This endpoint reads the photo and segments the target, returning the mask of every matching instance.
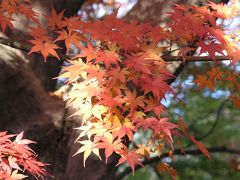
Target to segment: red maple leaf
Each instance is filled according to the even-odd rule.
[[[122,95],[118,95],[114,97],[108,92],[105,92],[99,95],[99,99],[100,97],[99,104],[107,105],[106,106],[110,108],[108,109],[113,109],[118,106],[118,107],[122,108],[122,104],[124,101],[121,96]]]
[[[1,10],[2,8],[4,12],[5,10],[9,16],[10,14],[10,16],[15,13],[17,12],[17,7],[18,9],[17,4],[17,0],[4,0],[2,1],[1,2]]]
[[[154,77],[146,75],[143,75],[140,77],[141,81],[140,81],[145,94],[149,93],[147,92],[152,92],[155,97],[159,100],[164,97],[164,95],[168,92],[173,92],[172,88],[166,83],[166,79],[167,81],[168,77],[161,76],[157,77]]]
[[[29,42],[30,42],[35,46],[33,46],[28,54],[30,54],[34,52],[39,52],[43,55],[44,59],[45,62],[47,57],[50,54],[58,59],[60,59],[58,55],[55,50],[59,48],[58,46],[54,44],[49,41],[43,41],[39,39],[35,39],[33,40],[29,40]]]
[[[19,13],[23,14],[27,19],[31,20],[36,23],[38,23],[37,14],[35,11],[33,11],[32,7],[28,5],[24,4],[19,4],[19,8],[18,6],[19,10],[18,9]]]
[[[124,63],[128,69],[129,68],[130,68],[138,72],[140,72],[148,74],[152,74],[151,70],[150,72],[150,67],[147,63],[147,61],[143,60],[146,58],[139,55],[130,55],[132,56],[128,56],[128,58]]]
[[[145,104],[144,103],[144,96],[138,96],[136,91],[130,92],[132,91],[127,91],[125,92],[126,94],[126,98],[125,96],[124,100],[126,103],[126,107],[130,107],[129,108],[131,111],[131,113],[135,111],[136,108],[140,106],[140,107],[144,108]]]
[[[96,63],[103,62],[108,70],[110,66],[112,64],[117,64],[118,61],[120,61],[117,54],[115,52],[107,51],[101,52],[103,51],[98,51],[100,52],[97,52],[98,57],[96,59]]]
[[[14,20],[10,17],[4,16],[0,11],[0,18],[1,28],[4,33],[7,27],[9,27],[11,29],[15,28],[13,26],[13,25],[11,21],[12,21]]]
[[[7,132],[0,132],[0,155],[1,153],[0,162],[0,166],[4,168],[0,168],[0,174],[1,178],[8,179],[14,179],[17,177],[27,177],[22,174],[18,173],[19,171],[23,171],[22,169],[26,170],[32,174],[32,175],[37,176],[43,179],[43,175],[44,176],[48,174],[44,167],[47,164],[44,164],[36,160],[36,155],[34,152],[28,145],[34,143],[33,141],[27,139],[23,139],[23,132],[17,135],[7,135]],[[10,138],[14,137],[17,136],[16,137],[14,141],[10,140],[12,139]]]
[[[189,137],[190,139],[197,147],[206,157],[210,158],[210,155],[208,151],[205,147],[201,142],[196,140],[194,136],[191,136]]]
[[[128,152],[124,152],[124,153],[120,155],[122,156],[119,160],[118,164],[116,165],[119,165],[127,161],[127,162],[131,168],[134,176],[134,170],[136,165],[140,165],[143,166],[141,162],[141,155],[139,155],[139,154],[134,151],[136,150],[132,150]]]
[[[76,46],[80,48],[81,47],[80,44],[80,40],[81,40],[79,35],[75,32],[74,31],[70,32],[68,32],[65,30],[60,30],[62,31],[57,31],[57,32],[59,35],[55,41],[65,40],[63,41],[65,41],[65,45],[67,49],[67,55],[71,46],[71,44],[75,44]]]
[[[67,26],[67,22],[63,20],[64,11],[61,11],[58,15],[55,9],[53,7],[52,9],[51,16],[45,16],[48,21],[48,27],[49,27],[54,30],[56,28],[62,28],[66,26]]]
[[[239,110],[240,108],[240,98],[239,98],[235,95],[231,97],[233,98],[232,99],[234,103],[237,107]]]
[[[168,122],[168,118],[163,118],[159,120],[153,117],[150,118],[145,119],[145,121],[146,121],[150,124],[151,124],[150,126],[153,131],[154,136],[155,135],[159,133],[159,132],[164,134],[168,139],[170,144],[172,144],[173,141],[171,131],[176,128],[178,127],[175,124]]]
[[[74,57],[75,58],[79,58],[86,57],[87,62],[91,61],[92,60],[97,58],[98,57],[97,52],[97,50],[89,44],[88,45],[86,48],[84,47],[81,48],[81,53]]]
[[[212,42],[208,43],[201,41],[202,42],[198,42],[197,45],[201,47],[200,53],[199,54],[205,53],[207,52],[212,59],[215,60],[216,53],[223,55],[223,49],[222,45]]]
[[[47,30],[38,26],[39,27],[29,27],[30,33],[29,31],[29,35],[35,38],[35,39],[39,39],[43,41],[46,40],[44,41],[49,41],[48,33]]]

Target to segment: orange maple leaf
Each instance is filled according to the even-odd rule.
[[[119,165],[127,161],[127,162],[130,166],[132,170],[134,176],[134,170],[136,165],[140,165],[143,166],[140,160],[141,160],[141,155],[135,152],[137,151],[134,150],[132,150],[128,152],[125,152],[119,160],[118,164],[116,165]]]
[[[48,21],[48,27],[50,27],[53,31],[56,28],[62,28],[66,26],[67,26],[67,22],[63,20],[64,11],[61,11],[58,15],[55,9],[53,7],[52,9],[51,16],[45,16]]]
[[[58,59],[60,59],[58,55],[55,50],[59,48],[58,46],[54,44],[49,41],[43,41],[39,39],[35,39],[33,40],[29,40],[29,42],[30,42],[35,46],[33,46],[28,54],[30,54],[34,52],[39,52],[43,55],[44,59],[45,62],[48,55],[49,57],[49,53],[50,54]]]
[[[208,79],[206,76],[202,75],[197,75],[197,79],[194,80],[194,82],[198,84],[200,90],[204,88],[205,87],[209,88],[211,91],[214,91],[214,80]]]
[[[100,137],[101,143],[100,141],[97,145],[97,147],[101,149],[105,149],[106,163],[108,159],[112,154],[114,152],[120,151],[124,146],[121,142],[121,139],[114,140],[113,136],[111,135],[113,134],[107,133],[104,137]]]
[[[240,108],[240,98],[239,98],[235,95],[231,97],[233,98],[232,99],[234,103],[237,107],[239,110]]]
[[[190,139],[197,147],[206,157],[210,158],[210,155],[208,151],[201,142],[196,140],[194,136],[191,136],[189,137]]]
[[[35,11],[33,11],[32,7],[28,5],[24,4],[19,4],[19,13],[23,14],[27,19],[31,20],[36,23],[38,23],[37,14]]]
[[[67,49],[67,55],[68,53],[72,43],[76,45],[78,47],[80,47],[80,40],[81,40],[79,35],[75,32],[74,31],[70,32],[68,32],[65,30],[60,30],[62,31],[57,31],[57,32],[59,35],[55,41],[55,42],[58,41],[63,40],[65,41],[65,45]]]
[[[12,29],[14,28],[12,22],[10,22],[14,20],[10,17],[4,16],[1,12],[0,14],[0,18],[1,28],[4,33],[6,29],[8,26],[11,30]]]

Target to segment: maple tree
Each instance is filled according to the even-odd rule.
[[[142,160],[155,154],[159,156],[167,152],[169,157],[173,160],[174,146],[174,140],[184,136],[192,141],[203,154],[210,158],[209,150],[190,133],[184,121],[180,119],[173,123],[168,115],[168,111],[162,102],[169,93],[175,95],[174,90],[168,82],[176,77],[167,68],[171,61],[182,61],[186,63],[193,61],[212,61],[214,66],[204,74],[195,74],[195,82],[200,90],[207,88],[214,92],[216,86],[224,84],[229,87],[231,94],[229,98],[240,108],[239,85],[239,73],[232,69],[221,69],[218,62],[224,60],[229,60],[233,66],[239,63],[240,56],[239,41],[239,32],[228,33],[224,28],[224,24],[217,24],[215,19],[230,19],[239,15],[238,3],[231,5],[217,4],[210,2],[206,5],[201,7],[186,5],[174,5],[173,11],[169,12],[170,20],[165,27],[156,26],[149,23],[127,22],[116,17],[117,12],[96,21],[85,21],[78,16],[64,17],[64,10],[58,13],[53,6],[51,16],[43,15],[48,24],[44,26],[37,20],[40,15],[33,10],[31,0],[2,0],[0,8],[0,17],[1,29],[3,33],[7,30],[14,30],[13,17],[23,15],[31,23],[28,28],[29,44],[25,49],[29,54],[38,53],[42,55],[45,62],[49,56],[66,61],[67,65],[62,68],[59,79],[66,78],[66,86],[71,87],[68,93],[63,97],[67,106],[73,107],[74,113],[70,116],[76,116],[82,121],[78,129],[80,133],[76,140],[81,146],[75,155],[83,152],[84,164],[91,153],[102,159],[100,149],[104,151],[106,162],[113,155],[118,155],[119,159],[117,165],[127,162],[133,173],[136,166],[142,166]],[[15,145],[9,140],[10,136],[3,132],[3,140],[0,144],[9,143],[9,147],[0,150],[0,154],[5,154],[2,167],[6,179],[12,176],[20,179],[25,176],[17,173],[21,168],[18,163],[32,174],[42,177],[47,174],[44,168],[45,164],[36,161],[32,159],[35,155],[26,145],[32,142],[24,140],[22,148],[28,151],[27,166],[22,159],[22,154],[14,156],[8,154]],[[150,131],[151,135],[147,141],[136,144],[133,138],[141,131]],[[174,178],[176,173],[171,166],[161,162],[157,167],[159,171],[167,172]],[[66,52],[62,52],[59,43],[65,43]],[[16,142],[21,144],[22,134],[16,136]],[[13,44],[15,48],[19,46]],[[32,164],[28,165],[30,160]]]

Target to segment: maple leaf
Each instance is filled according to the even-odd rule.
[[[140,78],[141,80],[141,86],[144,91],[145,94],[149,93],[147,92],[152,92],[155,97],[159,100],[164,97],[164,95],[168,92],[173,92],[173,91],[170,86],[166,83],[166,81],[168,78],[169,77],[164,77],[158,76],[160,77],[154,77],[142,75]]]
[[[131,55],[133,56],[128,56],[127,60],[123,62],[125,63],[123,64],[125,64],[127,68],[131,68],[138,72],[140,72],[148,74],[152,74],[152,71],[151,73],[150,68],[148,62],[146,61],[144,56],[138,55]]]
[[[117,54],[115,52],[109,51],[105,51],[103,52],[99,52],[97,53],[98,57],[96,59],[96,63],[103,62],[108,70],[108,68],[109,68],[111,64],[117,64],[118,61],[120,61]]]
[[[19,13],[25,14],[24,15],[27,19],[31,20],[36,23],[38,23],[37,15],[38,15],[32,8],[31,6],[24,4],[19,4]]]
[[[138,149],[136,150],[136,154],[137,153],[147,158],[148,159],[150,159],[151,147],[149,145],[147,146],[144,144],[137,144]]]
[[[108,159],[112,154],[113,152],[117,152],[123,149],[124,147],[125,146],[121,143],[121,139],[114,140],[114,139],[111,133],[107,133],[103,136],[98,138],[102,141],[97,144],[97,147],[101,149],[105,149],[106,163]]]
[[[48,33],[47,30],[38,26],[39,27],[29,27],[30,32],[29,33],[30,36],[34,37],[34,39],[39,39],[43,41],[49,41]]]
[[[215,16],[213,16],[209,8],[210,7],[204,6],[200,7],[195,7],[194,10],[195,10],[202,15],[203,15],[204,19],[203,20],[204,22],[208,22],[210,23],[212,27],[216,27],[216,20]],[[203,34],[205,34],[205,31],[201,28],[200,28],[202,32],[203,30]]]
[[[92,124],[89,120],[86,124],[87,125],[83,125],[77,128],[74,129],[76,129],[80,131],[81,131],[81,132],[77,138],[76,138],[75,142],[79,141],[79,139],[87,135],[88,135],[89,140],[91,136],[89,132],[91,129],[92,127],[93,129],[93,122]]]
[[[150,98],[143,101],[147,104],[145,108],[144,107],[144,112],[153,111],[159,118],[161,113],[166,111],[164,106],[161,104],[156,100],[150,97]]]
[[[125,136],[127,136],[131,142],[133,139],[133,132],[137,130],[136,129],[135,126],[131,123],[130,119],[126,118],[125,117],[124,122],[122,126],[118,131],[118,132],[113,133],[116,134],[117,134],[119,138],[121,138]]]
[[[83,163],[85,168],[85,163],[87,159],[90,155],[92,153],[93,153],[98,156],[100,160],[101,158],[99,154],[99,150],[100,149],[96,148],[96,144],[95,144],[90,140],[82,140],[84,141],[79,141],[77,142],[83,145],[73,156],[74,156],[80,153],[84,153],[83,157],[84,157]]]
[[[161,60],[161,58],[160,54],[163,50],[163,48],[159,48],[155,43],[152,43],[148,45],[144,44],[143,45],[141,48],[142,48],[142,50],[146,53],[145,57],[146,55],[146,59],[148,59]]]
[[[45,16],[48,21],[48,27],[50,27],[53,31],[56,28],[62,28],[66,26],[67,26],[67,22],[63,20],[64,11],[61,11],[58,15],[56,11],[52,6],[51,16]]]
[[[158,173],[162,174],[166,172],[170,175],[173,180],[177,180],[176,179],[177,174],[175,170],[167,164],[162,162],[158,163],[156,168]]]
[[[73,82],[73,81],[78,79],[80,76],[85,79],[86,79],[87,75],[87,71],[89,68],[89,66],[85,63],[80,58],[72,61],[68,61],[72,64],[68,66],[64,66],[62,70],[60,75],[57,77],[58,79],[63,78],[68,78],[68,82]]]
[[[98,57],[96,49],[92,47],[92,46],[88,44],[89,45],[85,48],[86,47],[82,47],[81,50],[82,52],[73,58],[79,58],[86,57],[87,62],[91,61],[92,60],[97,58]]]
[[[68,32],[65,30],[60,30],[62,31],[57,31],[57,32],[59,35],[55,41],[55,42],[58,41],[63,40],[65,41],[65,45],[67,49],[67,55],[71,46],[71,44],[75,44],[78,47],[80,47],[80,38],[78,34],[78,33],[71,31],[73,32]]]
[[[216,4],[212,2],[208,2],[208,6],[209,6],[214,10],[213,13],[215,16],[223,19],[228,19],[236,16],[239,15],[239,7],[240,3],[239,2],[235,2],[231,4],[231,6],[223,4],[224,3],[218,4]]]
[[[8,26],[11,30],[12,29],[14,28],[12,22],[10,22],[14,20],[10,17],[4,16],[1,12],[0,14],[0,18],[1,28],[4,33],[6,29]]]
[[[28,176],[18,173],[18,170],[14,170],[11,175],[11,179],[18,180],[24,179],[24,178],[28,177]]]
[[[144,96],[138,96],[136,91],[130,92],[132,91],[126,91],[126,93],[125,91],[126,95],[124,99],[125,103],[126,101],[126,106],[130,108],[131,112],[131,113],[139,106],[143,108],[144,108],[145,104],[144,103]]]
[[[173,135],[178,135],[176,128],[180,128],[185,135],[194,142],[199,149],[207,156],[210,156],[203,145],[192,136],[188,134],[188,129],[182,121],[176,125],[169,122],[167,118],[161,118],[162,112],[166,111],[164,107],[160,102],[168,92],[174,92],[166,81],[173,77],[167,69],[168,63],[162,61],[161,54],[165,53],[170,55],[174,52],[184,58],[195,48],[189,46],[200,46],[200,54],[207,52],[213,60],[217,54],[223,55],[224,51],[235,64],[240,58],[240,51],[236,40],[234,44],[234,38],[226,33],[221,26],[216,24],[216,17],[229,18],[239,13],[239,9],[236,5],[232,7],[209,3],[201,8],[194,6],[176,5],[171,15],[171,22],[165,27],[154,26],[149,23],[141,24],[135,21],[128,23],[121,19],[116,18],[117,12],[98,21],[90,22],[82,21],[79,16],[64,17],[64,11],[58,12],[52,7],[51,16],[45,16],[48,21],[46,29],[41,27],[29,0],[2,0],[0,8],[0,20],[2,32],[8,28],[13,29],[12,20],[15,15],[22,14],[28,19],[35,22],[37,26],[31,28],[29,33],[34,39],[29,41],[34,45],[28,53],[39,52],[43,55],[45,62],[49,54],[59,59],[56,51],[59,47],[53,43],[64,40],[68,54],[72,44],[76,46],[76,51],[80,53],[70,61],[71,65],[64,68],[59,78],[67,78],[68,93],[63,96],[67,102],[67,106],[71,106],[74,111],[72,115],[80,115],[82,126],[77,129],[81,131],[76,141],[83,145],[75,154],[84,153],[84,167],[86,159],[93,153],[99,157],[99,149],[103,149],[107,160],[115,152],[121,156],[118,165],[127,161],[134,172],[135,165],[141,165],[140,159],[145,155],[148,159],[151,153],[156,151],[159,155],[169,148],[173,148]],[[3,178],[24,178],[21,167],[31,173],[40,177],[46,174],[43,164],[35,160],[35,154],[27,145],[35,142],[23,138],[23,133],[16,135],[7,135],[3,131],[0,135],[0,154],[9,154],[4,160],[0,159],[0,176],[2,176],[1,169],[7,169]],[[239,97],[234,94],[235,89],[239,90],[238,74],[223,72],[218,68],[213,68],[204,75],[197,75],[195,82],[202,88],[206,87],[213,91],[215,82],[224,81],[230,85],[230,90],[233,94],[231,97],[239,109]],[[150,129],[152,135],[147,141],[154,143],[149,145],[139,144],[137,150],[131,150],[122,143],[127,137],[132,143],[134,134],[140,128],[144,130]],[[161,164],[156,168],[174,175],[175,171],[165,164]],[[57,38],[54,42],[50,39],[50,35]],[[173,45],[179,47],[175,50],[170,50]],[[89,137],[88,140],[79,140],[85,136]],[[27,161],[20,157],[24,156],[29,156]],[[9,138],[16,137],[13,143]],[[171,150],[168,157],[173,155]],[[10,144],[9,148],[4,144]],[[77,57],[84,59],[73,59]]]
[[[27,139],[23,139],[23,132],[17,135],[7,135],[7,132],[0,132],[0,153],[5,155],[1,157],[1,159],[0,166],[4,168],[0,170],[1,175],[5,174],[6,175],[1,178],[9,179],[13,178],[16,179],[20,179],[28,176],[26,176],[20,173],[19,172],[19,171],[24,172],[24,170],[26,170],[30,173],[35,176],[41,177],[42,178],[48,174],[44,167],[47,165],[40,162],[35,159],[36,155],[34,152],[28,145],[34,143],[33,141]],[[12,137],[16,137],[14,141],[10,141]]]
[[[3,0],[1,3],[1,8],[3,9],[3,13],[5,10],[10,16],[17,12],[18,7],[17,2],[17,0]]]
[[[93,115],[94,116],[101,120],[102,120],[102,115],[109,110],[108,109],[106,106],[100,105],[94,105],[92,109],[91,110],[91,111]]]
[[[233,98],[232,99],[234,103],[237,107],[239,110],[240,108],[240,98],[239,98],[235,95],[231,97]]]
[[[10,167],[17,170],[21,170],[21,169],[17,163],[17,158],[10,156],[8,158],[8,162]]]
[[[118,107],[122,108],[122,104],[124,101],[121,96],[122,95],[120,95],[113,97],[109,92],[105,92],[99,95],[99,97],[100,99],[98,103],[101,104],[102,104],[108,107],[109,109],[110,110],[111,110],[118,106]]]
[[[233,64],[235,64],[240,61],[240,50],[239,49],[233,50],[228,50],[227,48],[227,52],[229,56],[229,57],[233,62]]]
[[[54,44],[49,41],[43,41],[39,39],[35,39],[33,40],[29,40],[33,45],[33,46],[28,54],[30,54],[34,52],[39,52],[43,55],[45,63],[46,61],[47,56],[49,56],[49,54],[50,54],[57,58],[58,59],[60,59],[56,51],[54,50],[59,48],[58,46]]]
[[[147,122],[151,124],[151,126],[150,126],[153,130],[154,135],[156,135],[160,132],[161,133],[163,133],[168,139],[171,146],[173,142],[172,134],[171,131],[176,128],[178,127],[175,124],[168,122],[168,118],[162,118],[159,120],[153,117],[152,117],[150,118],[145,119],[145,121],[149,121]]]
[[[206,76],[202,75],[197,75],[197,78],[193,81],[198,84],[199,87],[197,88],[201,89],[205,87],[209,88],[211,91],[214,91],[214,79],[212,80],[207,78]]]
[[[216,53],[223,55],[223,49],[222,45],[212,42],[208,43],[201,41],[202,42],[198,42],[197,44],[200,48],[201,46],[201,49],[199,55],[206,52],[209,54],[210,58],[213,58],[211,59],[215,60]]]
[[[146,118],[146,116],[144,112],[138,111],[134,113],[131,117],[133,123],[135,124],[136,128],[141,128],[145,131],[146,130],[151,126],[151,122],[147,120],[145,120]]]
[[[104,79],[106,74],[105,70],[101,68],[98,64],[94,65],[90,66],[90,67],[88,70],[87,68],[88,78],[92,79],[90,78],[96,78],[99,83],[101,83]]]
[[[72,83],[72,88],[71,92],[67,95],[66,100],[68,101],[68,105],[72,103],[72,104],[76,104],[77,107],[77,104],[82,104],[83,100],[88,101],[91,105],[91,98],[94,96],[99,96],[97,95],[103,92],[102,88],[98,86],[98,81],[97,83],[96,79],[86,79],[86,80],[80,83],[80,84],[76,82]]]
[[[23,137],[23,133],[25,132],[22,132],[18,134],[15,139],[14,143],[22,145],[26,145],[34,143],[36,143],[36,142],[26,139],[22,139]]]
[[[121,158],[119,160],[117,165],[115,166],[117,166],[127,161],[127,162],[131,168],[134,176],[134,170],[136,165],[140,165],[143,166],[141,162],[141,157],[138,153],[137,154],[135,150],[131,150],[131,151],[126,152],[123,154],[121,154]]]
[[[211,70],[207,71],[208,76],[209,74],[209,79],[216,79],[221,80],[224,74],[222,71],[221,72],[219,68],[212,68]]]
[[[80,21],[80,17],[76,16],[72,16],[69,18],[64,17],[64,25],[65,23],[67,24],[67,28],[70,33],[76,29],[82,29],[80,28],[79,28],[82,22]]]
[[[201,142],[196,140],[195,137],[190,135],[189,139],[190,137],[190,139],[198,148],[206,157],[210,158],[210,155],[208,151]]]
[[[127,68],[120,69],[122,68],[118,67],[115,67],[117,68],[113,68],[108,71],[109,75],[111,79],[109,80],[109,84],[113,84],[119,81],[122,83],[125,83],[126,81],[126,77],[129,77],[130,73]]]

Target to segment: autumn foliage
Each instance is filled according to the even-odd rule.
[[[0,175],[1,179],[14,180],[22,179],[29,176],[24,175],[25,171],[35,176],[35,177],[39,177],[42,178],[48,174],[44,168],[46,165],[36,160],[36,156],[35,152],[27,145],[34,143],[36,143],[32,141],[27,139],[23,139],[23,132],[17,135],[8,135],[7,132],[1,132],[0,135]],[[11,140],[14,138],[14,141]]]
[[[199,86],[199,90],[209,88],[212,92],[217,84],[223,82],[227,84],[232,92],[231,97],[235,104],[240,108],[240,98],[237,93],[240,89],[239,82],[239,74],[231,70],[223,70],[218,67],[217,56],[226,56],[234,66],[240,59],[240,51],[238,47],[239,32],[229,33],[225,31],[222,24],[217,24],[215,19],[230,19],[240,14],[238,4],[230,6],[210,2],[205,6],[200,7],[192,6],[175,5],[172,12],[168,13],[170,21],[165,27],[155,26],[148,23],[139,24],[135,21],[129,22],[116,18],[116,13],[105,17],[101,20],[88,22],[83,20],[78,16],[68,18],[64,17],[64,11],[57,13],[53,7],[51,15],[43,15],[47,22],[47,26],[42,26],[38,20],[39,14],[33,11],[30,0],[21,1],[17,0],[2,0],[0,8],[0,17],[1,29],[4,33],[8,29],[14,30],[13,21],[15,15],[24,15],[32,24],[28,29],[31,47],[29,53],[40,53],[46,62],[48,55],[67,62],[58,78],[67,78],[66,85],[71,87],[70,91],[64,98],[67,105],[73,108],[75,112],[72,116],[78,116],[82,122],[79,126],[79,135],[76,141],[82,145],[75,154],[83,153],[84,163],[91,153],[102,159],[99,152],[102,148],[105,155],[106,163],[111,155],[118,155],[119,159],[117,165],[127,162],[134,172],[135,166],[140,165],[143,158],[148,158],[154,154],[160,156],[164,152],[168,152],[171,158],[174,151],[174,137],[178,138],[184,136],[190,139],[206,156],[210,157],[208,152],[201,143],[188,133],[187,127],[183,121],[172,122],[167,113],[167,109],[161,102],[168,93],[175,93],[168,82],[175,77],[169,72],[167,67],[170,63],[166,58],[174,52],[185,62],[189,56],[200,56],[204,54],[211,58],[215,66],[204,74],[196,74],[195,83]],[[47,172],[43,169],[44,165],[31,158],[35,155],[26,145],[32,141],[21,140],[22,134],[17,136],[13,143],[8,139],[13,136],[1,133],[0,141],[1,167],[0,172],[7,178],[14,176],[23,168],[35,175],[43,176]],[[147,131],[151,133],[147,142],[135,143],[134,138],[141,131]],[[174,171],[166,164],[161,164],[158,168],[162,171],[169,171],[171,175],[175,175]],[[63,55],[59,46],[60,41],[65,43],[66,51]],[[74,48],[77,54],[73,54],[72,48]],[[23,148],[26,152],[18,151]]]

